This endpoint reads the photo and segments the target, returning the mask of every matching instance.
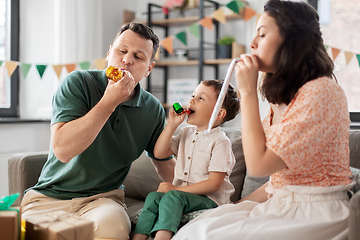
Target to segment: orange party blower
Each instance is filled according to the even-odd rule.
[[[121,79],[124,75],[124,70],[121,70],[116,67],[110,66],[106,69],[106,77],[116,82]]]

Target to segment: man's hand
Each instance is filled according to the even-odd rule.
[[[125,71],[125,74],[123,78],[117,82],[110,80],[109,81],[102,100],[106,101],[109,104],[115,109],[118,105],[128,100],[132,97],[134,93],[134,89],[136,85],[136,81],[134,80],[133,76],[129,71]]]

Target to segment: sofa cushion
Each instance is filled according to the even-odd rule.
[[[126,197],[144,201],[148,193],[152,192],[157,190],[158,186],[162,181],[158,175],[152,163],[151,159],[147,156],[145,152],[137,159],[133,162],[128,174],[124,182],[125,190],[125,195]]]
[[[355,168],[360,169],[360,131],[358,130],[350,130],[349,140],[350,154],[350,166]]]
[[[230,176],[230,182],[234,185],[235,189],[234,193],[231,197],[231,201],[235,202],[239,200],[241,196],[241,193],[243,188],[244,180],[246,172],[246,169],[244,157],[242,146],[242,141],[241,132],[239,129],[231,128],[227,128],[225,127],[220,129],[224,131],[227,136],[230,140],[232,144],[232,148],[236,161],[235,165]]]
[[[244,181],[243,190],[241,194],[241,198],[242,198],[248,195],[256,190],[264,184],[269,180],[269,177],[254,177],[247,174],[246,175]]]

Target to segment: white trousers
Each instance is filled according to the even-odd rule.
[[[350,186],[318,187],[290,186],[286,186],[281,189],[273,192],[273,196],[267,201],[263,203],[258,203],[249,201],[245,201],[238,204],[227,204],[206,212],[196,218],[180,229],[173,238],[175,240],[186,240],[190,239],[199,240],[222,239],[246,239],[276,240],[286,239],[297,240],[348,239],[349,198],[346,191],[352,187]]]
[[[125,210],[124,197],[124,191],[121,189],[117,189],[109,192],[83,198],[76,198],[69,200],[60,200],[46,196],[36,191],[32,190],[29,191],[25,194],[21,204],[21,217],[26,220],[27,216],[32,216],[61,210],[70,213],[74,214],[82,218],[88,219],[94,222],[94,236],[100,238],[109,238],[125,240],[129,239],[131,228],[130,220]]]

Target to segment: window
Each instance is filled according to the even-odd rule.
[[[18,67],[9,78],[5,65],[5,62],[10,60],[17,61],[19,60],[19,0],[0,0],[0,60],[2,64],[0,70],[0,117],[16,117],[18,114],[17,107],[18,109]]]
[[[358,25],[360,21],[360,6],[358,0],[348,0],[344,1],[330,0],[319,0],[317,3],[317,7],[320,17],[321,29],[323,36],[324,42],[327,47],[329,55],[333,58],[335,66],[334,73],[340,85],[344,90],[347,97],[350,116],[352,122],[360,122],[360,103],[359,99],[360,91],[360,82],[359,78],[360,74],[360,29]]]

